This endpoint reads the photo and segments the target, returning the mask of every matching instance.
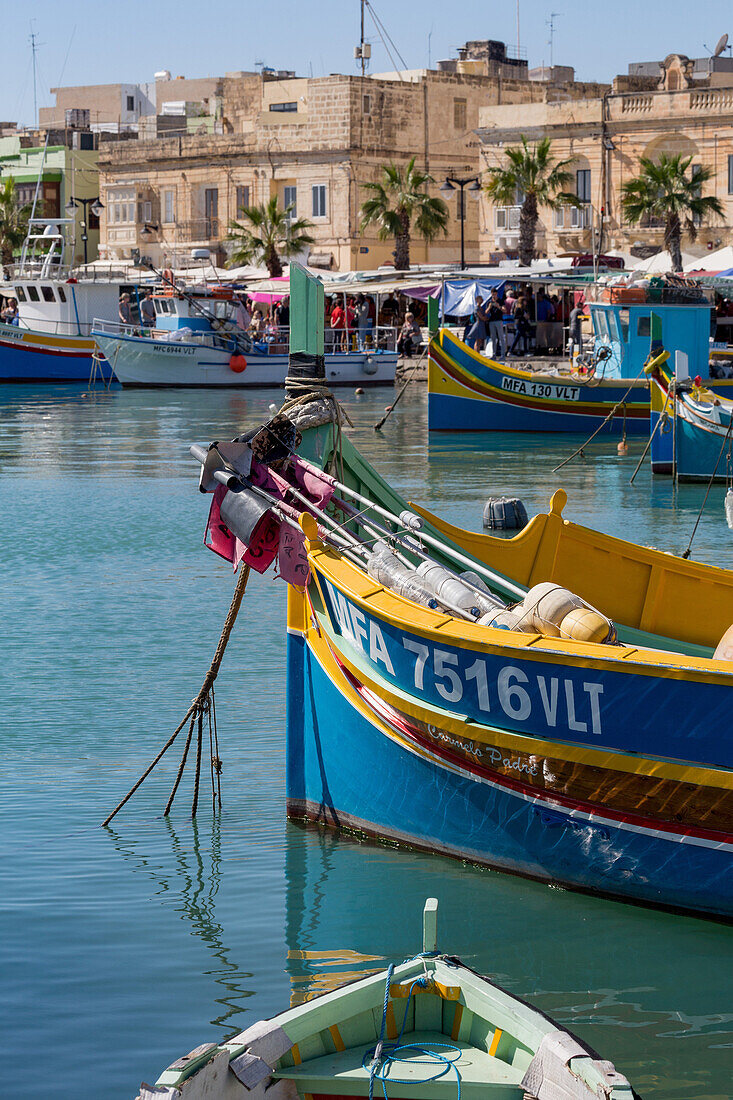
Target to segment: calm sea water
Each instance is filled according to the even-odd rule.
[[[418,951],[422,903],[428,895],[440,898],[440,943],[574,1029],[626,1073],[646,1100],[722,1100],[733,1095],[733,1011],[729,928],[579,895],[437,858],[401,852],[287,824],[284,817],[284,592],[280,581],[253,577],[217,686],[225,807],[215,821],[205,796],[196,824],[190,820],[190,777],[185,780],[170,820],[161,817],[179,754],[156,771],[107,831],[99,824],[174,729],[207,669],[231,597],[232,571],[201,546],[208,501],[199,495],[188,443],[229,436],[261,418],[279,394],[116,392],[89,398],[79,388],[43,389],[7,386],[0,390],[0,567],[3,591],[0,954],[0,1022],[5,1046],[0,1093],[9,1098],[133,1097],[142,1079],[152,1082],[167,1064],[202,1041],[218,1040],[342,977]],[[544,508],[558,483],[570,494],[566,515],[609,532],[678,552],[686,546],[705,490],[692,486],[676,492],[644,471],[633,489],[627,485],[643,441],[621,459],[612,440],[602,440],[558,476],[550,471],[579,442],[571,437],[441,437],[428,447],[424,394],[409,393],[379,436],[371,430],[390,395],[346,396],[359,446],[397,488],[460,524],[479,528],[484,498],[504,491],[522,496],[530,512]],[[698,530],[692,557],[731,567],[733,536],[724,523],[721,488],[714,488]]]

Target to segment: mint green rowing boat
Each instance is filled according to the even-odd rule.
[[[364,1097],[399,1100],[633,1100],[637,1096],[624,1076],[548,1017],[463,965],[459,960],[436,953],[437,901],[429,898],[424,913],[423,954],[349,984],[257,1024],[223,1044],[205,1044],[169,1066],[154,1087],[143,1085],[137,1100],[244,1100],[349,1100]]]

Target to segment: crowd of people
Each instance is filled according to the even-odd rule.
[[[567,328],[570,356],[575,350],[582,351],[582,317],[584,310],[582,297],[572,291],[547,292],[542,286],[535,293],[530,285],[518,286],[507,284],[502,292],[499,288],[492,289],[489,299],[477,294],[475,311],[465,320],[463,339],[469,346],[480,352],[486,349],[493,359],[500,361],[514,357],[525,357],[531,354],[562,355],[565,349],[565,332]]]

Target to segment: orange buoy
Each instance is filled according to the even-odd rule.
[[[229,361],[230,370],[235,373],[241,373],[247,368],[247,362],[245,357],[240,354],[232,354]]]
[[[617,446],[617,452],[622,455],[628,454],[628,445],[625,439],[622,439]]]

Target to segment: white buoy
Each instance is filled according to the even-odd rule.
[[[729,488],[726,493],[724,505],[727,525],[733,531],[733,489]]]

